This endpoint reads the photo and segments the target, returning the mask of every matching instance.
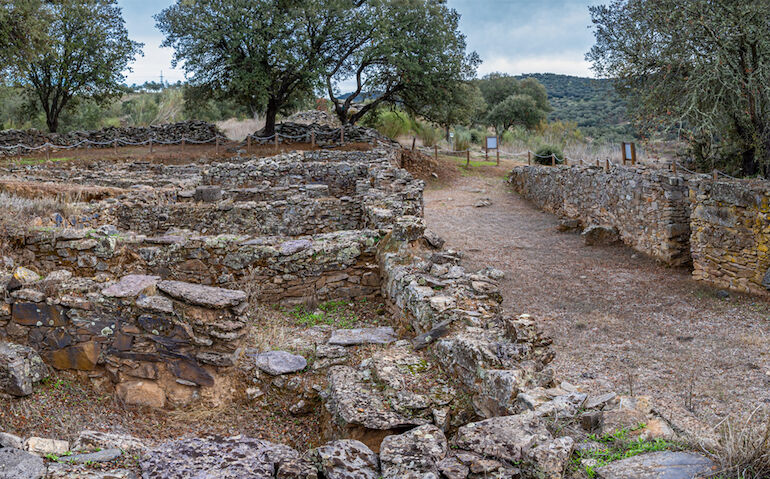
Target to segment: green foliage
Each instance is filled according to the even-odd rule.
[[[377,117],[374,127],[384,135],[395,140],[398,136],[406,135],[412,131],[412,121],[408,115],[401,111],[394,110],[380,113]]]
[[[623,428],[611,434],[602,436],[589,435],[589,439],[604,444],[603,448],[592,450],[579,450],[572,456],[572,466],[577,469],[583,469],[581,461],[585,459],[595,459],[596,464],[585,467],[585,472],[588,477],[592,478],[596,477],[596,469],[615,461],[646,453],[667,450],[677,450],[682,447],[675,443],[661,439],[647,440],[641,438],[629,439],[629,433],[645,428],[645,424],[640,424],[632,428]]]
[[[546,119],[546,111],[541,109],[534,98],[526,94],[516,94],[508,97],[493,107],[489,112],[486,119],[500,131],[504,131],[513,126],[518,125],[528,129],[533,129]]]
[[[672,132],[683,133],[701,162],[723,161],[733,165],[745,175],[770,174],[770,38],[767,34],[770,3],[763,1],[746,2],[701,0],[662,0],[654,2],[614,0],[607,5],[591,7],[592,20],[595,26],[596,43],[587,56],[598,75],[617,79],[619,88],[629,98],[636,123],[650,135]]]
[[[60,114],[78,97],[102,103],[119,95],[127,66],[141,51],[141,44],[130,40],[119,8],[115,0],[57,0],[40,3],[34,13],[37,17],[46,19],[45,26],[41,32],[42,40],[31,53],[22,46],[27,40],[22,37],[13,40],[9,53],[9,77],[15,84],[27,87],[33,94],[33,98],[45,114],[47,127],[51,131],[58,131]]]
[[[173,66],[182,62],[194,92],[200,98],[233,98],[253,114],[264,113],[266,118],[265,134],[273,134],[277,114],[288,111],[299,102],[310,96],[320,80],[321,52],[326,44],[329,26],[340,12],[334,8],[323,8],[322,4],[338,2],[285,0],[208,0],[193,2],[186,0],[179,0],[156,16],[157,26],[166,36],[162,45],[174,48]]]
[[[435,113],[430,107],[436,105],[439,112],[450,113],[444,106],[451,105],[461,89],[457,83],[469,81],[475,74],[476,67],[480,61],[475,53],[466,54],[465,36],[459,31],[459,14],[440,0],[414,0],[331,2],[336,5],[342,4],[331,33],[332,40],[325,50],[325,67],[324,81],[335,111],[343,123],[356,123],[369,112],[382,104],[399,105],[411,112],[441,122],[442,113]],[[351,95],[341,95],[339,84],[349,81],[356,83]],[[369,100],[354,112],[353,101]]]
[[[430,124],[422,122],[416,121],[414,123],[414,129],[417,136],[422,142],[423,146],[432,147],[438,143],[442,136],[442,131]]]
[[[515,125],[519,125],[529,129],[533,129],[546,119],[546,115],[551,109],[545,87],[536,80],[531,78],[521,80],[509,75],[498,73],[492,73],[477,81],[477,85],[487,105],[487,111],[478,119],[485,124],[492,125],[500,133]]]
[[[309,312],[302,306],[297,306],[290,314],[297,320],[298,324],[308,327],[310,327],[322,324],[334,326],[338,328],[352,328],[358,320],[357,316],[350,308],[350,303],[346,301],[329,301],[319,305],[317,311],[313,312]]]
[[[552,162],[551,156],[555,154],[557,163],[564,158],[563,152],[559,147],[551,145],[543,145],[535,151],[534,161],[540,164],[546,165],[550,165]]]
[[[456,128],[454,137],[455,143],[455,151],[463,151],[469,149],[471,145],[472,141],[471,131],[462,129],[458,130]]]

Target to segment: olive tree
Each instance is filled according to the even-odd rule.
[[[11,2],[23,6],[32,18],[45,20],[40,30],[33,29],[35,41],[34,48],[24,47],[29,38],[15,34],[5,39],[11,44],[6,53],[7,72],[11,82],[27,88],[44,112],[48,129],[52,132],[57,131],[61,113],[83,97],[100,102],[106,101],[120,94],[124,78],[123,73],[141,50],[142,45],[129,39],[121,11],[115,0],[49,0],[44,2]]]
[[[744,2],[728,0],[615,0],[608,4],[590,8],[597,42],[586,56],[599,76],[617,79],[619,89],[630,98],[637,123],[648,132],[683,130],[699,160],[712,165],[719,161],[737,172],[747,175],[770,172],[770,15],[770,3],[763,1]]]

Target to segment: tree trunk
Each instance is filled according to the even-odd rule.
[[[450,128],[449,126],[445,126],[445,138],[448,143],[450,142]]]
[[[265,126],[262,131],[263,135],[268,136],[272,136],[275,132],[276,118],[278,111],[279,107],[277,101],[272,97],[268,102],[267,109],[265,115]]]
[[[756,174],[758,170],[758,165],[756,155],[756,148],[752,148],[744,151],[742,155],[742,172],[744,176],[748,176]]]
[[[58,114],[54,112],[47,113],[46,114],[46,121],[48,129],[50,133],[56,133],[58,129],[59,121]]]

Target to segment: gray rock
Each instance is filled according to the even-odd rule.
[[[486,207],[491,205],[492,203],[491,199],[487,198],[481,198],[473,205],[476,207]]]
[[[76,464],[81,464],[93,462],[108,462],[117,459],[122,455],[122,451],[119,449],[105,449],[95,452],[72,455],[62,459],[66,462]]]
[[[445,240],[436,233],[430,229],[426,229],[423,236],[428,245],[436,249],[440,249],[445,245]]]
[[[27,396],[33,392],[33,385],[39,382],[48,375],[48,369],[41,358],[34,349],[14,343],[0,342],[0,391],[15,396]]]
[[[344,439],[334,441],[310,451],[308,455],[326,479],[376,479],[380,476],[377,455],[363,443],[356,440]]]
[[[597,246],[612,245],[621,240],[617,229],[611,226],[591,225],[584,230],[581,235],[585,244],[589,246]]]
[[[366,344],[388,344],[397,340],[397,337],[392,327],[378,327],[376,328],[340,329],[333,331],[328,344],[348,346]]]
[[[569,437],[553,438],[542,420],[533,411],[523,414],[493,418],[460,427],[452,441],[453,446],[457,449],[470,452],[500,462],[505,465],[528,464],[535,468],[549,478],[561,478],[575,442]]]
[[[0,448],[0,479],[42,479],[46,473],[46,468],[42,459],[32,454],[13,448]]]
[[[221,308],[237,306],[247,299],[247,295],[244,291],[226,289],[201,285],[178,281],[160,281],[156,287],[162,291],[175,298],[191,304],[212,308]]]
[[[699,454],[684,452],[661,451],[636,456],[611,463],[596,470],[599,478],[606,479],[635,479],[639,478],[652,479],[690,479],[707,476],[714,472],[715,465],[711,460]]]
[[[399,435],[393,435],[385,437],[380,448],[381,474],[384,479],[421,479],[432,473],[437,479],[440,474],[438,463],[445,458],[448,448],[446,437],[443,432],[433,425],[424,425]]]
[[[140,308],[158,312],[173,313],[173,301],[163,296],[153,295],[151,296],[142,296],[136,300],[136,305]]]
[[[301,356],[292,354],[285,351],[271,351],[259,354],[256,358],[256,366],[265,372],[271,375],[279,375],[291,373],[303,370],[307,367],[307,362],[305,358]]]
[[[218,479],[233,479],[291,477],[278,475],[283,466],[289,464],[293,467],[302,462],[298,452],[287,446],[242,436],[225,438],[215,437],[206,439],[196,438],[183,439],[167,442],[145,453],[140,463],[143,479],[188,479],[195,478]],[[313,477],[305,475],[296,477]]]
[[[81,431],[81,432],[76,440],[72,449],[77,451],[100,448],[103,449],[119,449],[129,453],[140,453],[147,449],[142,441],[132,436],[128,435],[88,430]]]
[[[19,449],[23,449],[23,440],[18,436],[8,433],[0,432],[0,447],[14,448]]]
[[[578,230],[581,226],[580,219],[576,219],[568,218],[560,220],[558,225],[557,230],[561,232],[569,232]]]
[[[102,290],[102,294],[106,296],[119,298],[134,297],[138,296],[143,291],[156,285],[161,278],[157,276],[143,275],[126,275],[117,282]]]
[[[286,255],[291,255],[308,248],[313,245],[310,240],[291,240],[285,242],[281,244],[280,249],[281,254]]]
[[[207,202],[216,202],[222,199],[222,190],[220,186],[212,185],[203,185],[201,186],[197,186],[194,193],[194,198],[196,201]]]
[[[126,469],[99,470],[93,469],[88,466],[65,463],[49,463],[46,479],[137,479],[136,473]]]

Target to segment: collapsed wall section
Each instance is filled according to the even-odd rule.
[[[614,227],[618,231],[623,242],[635,249],[670,265],[682,265],[690,262],[690,232],[689,217],[690,208],[687,185],[683,178],[663,171],[646,168],[629,168],[614,165],[608,172],[599,167],[574,165],[565,167],[531,166],[515,167],[508,179],[514,190],[543,209],[559,215],[578,220],[585,226],[600,225]]]

